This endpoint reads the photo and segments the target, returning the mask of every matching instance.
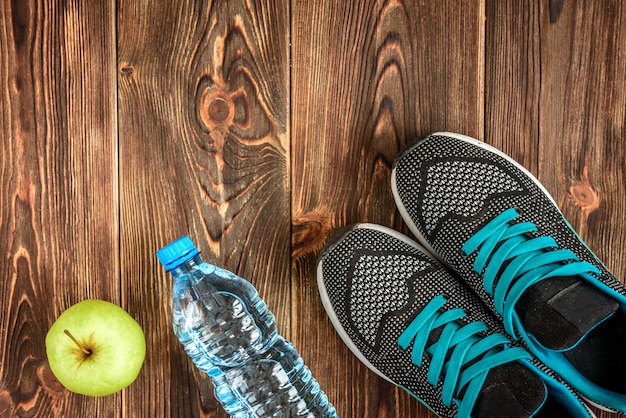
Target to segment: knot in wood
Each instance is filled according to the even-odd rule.
[[[123,76],[131,76],[134,72],[134,68],[131,66],[125,66],[121,67],[120,71]]]
[[[599,207],[600,203],[600,198],[596,192],[587,181],[582,181],[572,184],[569,188],[569,192],[576,205],[580,207],[584,211],[588,213],[595,211]]]
[[[201,96],[199,104],[199,113],[200,121],[204,126],[210,130],[230,125],[233,121],[234,109],[234,104],[232,99],[232,95],[226,93],[219,89],[207,89]]]
[[[301,213],[295,216],[292,225],[292,257],[297,259],[307,254],[320,250],[324,245],[329,237],[331,226],[331,217],[326,208],[318,208],[310,213]]]
[[[229,114],[229,107],[227,101],[221,97],[217,97],[212,99],[208,107],[208,116],[214,121],[218,123],[222,123],[228,118]]]

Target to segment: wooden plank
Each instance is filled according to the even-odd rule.
[[[140,416],[148,409],[158,416],[196,417],[201,416],[228,417],[214,399],[208,378],[194,367],[173,335],[169,312],[171,278],[167,277],[154,256],[158,248],[184,234],[189,234],[203,252],[204,260],[231,270],[252,282],[275,314],[281,332],[289,336],[292,316],[290,280],[289,159],[288,123],[289,107],[289,69],[288,64],[289,2],[271,0],[260,2],[234,1],[139,1],[123,0],[118,2],[119,91],[121,223],[121,266],[126,302],[134,314],[142,317],[149,347],[146,365],[137,383],[128,389],[128,401],[124,406],[126,416]]]
[[[540,64],[539,43],[539,2],[530,0],[525,2],[488,1],[486,5],[485,42],[485,137],[481,138],[503,151],[531,171],[534,175],[538,175],[539,129]]]
[[[391,165],[396,156],[411,139],[434,130],[454,130],[476,136],[482,132],[482,41],[483,10],[481,2],[379,2],[369,1],[347,2],[317,2],[295,1],[292,13],[292,203],[293,240],[292,249],[295,291],[299,296],[297,310],[308,322],[295,322],[296,345],[304,348],[307,361],[313,370],[323,370],[317,377],[341,416],[428,417],[429,411],[403,391],[377,377],[351,355],[331,326],[321,305],[315,282],[315,262],[319,250],[336,229],[355,222],[370,221],[406,231],[394,206],[390,188]]]
[[[0,4],[0,76],[2,100],[0,110],[0,238],[0,296],[2,300],[0,314],[0,416],[85,416],[97,409],[101,415],[116,416],[121,398],[119,394],[105,399],[89,398],[71,394],[54,379],[47,362],[44,339],[49,326],[64,309],[85,298],[100,298],[120,303],[118,243],[116,115],[115,34],[114,1],[101,1],[84,8],[78,1],[62,2],[5,1]]]
[[[555,7],[551,15],[546,3],[540,10],[541,44],[541,95],[539,99],[540,118],[539,131],[540,142],[539,175],[572,225],[581,235],[590,247],[622,281],[626,274],[626,262],[623,257],[626,247],[626,230],[623,226],[626,218],[626,196],[623,192],[626,182],[624,163],[626,128],[626,58],[623,53],[626,42],[626,7],[621,0],[598,2],[563,2],[560,14]]]

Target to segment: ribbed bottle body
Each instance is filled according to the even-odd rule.
[[[253,286],[247,281],[228,271],[206,263],[196,257],[173,272],[174,280],[172,308],[174,331],[196,366],[212,377],[216,396],[227,412],[233,417],[337,417],[335,410],[305,364],[294,346],[277,333],[274,317]]]

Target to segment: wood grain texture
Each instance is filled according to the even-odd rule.
[[[409,141],[429,132],[446,129],[478,137],[504,150],[540,178],[572,224],[620,279],[626,274],[626,210],[624,157],[626,132],[626,7],[619,1],[382,0],[336,1],[284,0],[112,0],[81,2],[77,0],[8,0],[0,3],[0,184],[0,417],[228,417],[214,398],[209,378],[195,369],[171,331],[169,308],[171,282],[155,258],[156,249],[186,233],[200,246],[204,258],[251,280],[276,316],[280,332],[293,342],[342,417],[433,417],[417,400],[367,370],[342,343],[322,308],[315,278],[315,260],[326,241],[340,227],[362,221],[379,223],[409,233],[395,208],[389,186],[392,162]],[[128,310],[145,329],[148,349],[146,362],[137,382],[118,394],[99,399],[70,394],[54,378],[45,359],[44,337],[50,324],[68,306],[90,296],[113,301]],[[600,418],[624,416],[596,411]]]
[[[52,376],[46,360],[44,340],[48,328],[62,310],[85,298],[100,298],[120,302],[116,149],[117,137],[116,114],[115,38],[111,28],[115,23],[114,1],[103,1],[84,9],[77,1],[57,2],[5,1],[0,4],[0,77],[2,100],[0,115],[0,182],[0,293],[2,297],[0,320],[0,416],[72,416],[75,411],[99,410],[102,416],[112,415],[120,406],[120,394],[104,399],[71,396]]]
[[[138,383],[128,390],[128,402],[125,406],[128,416],[138,416],[148,404],[158,416],[227,416],[214,399],[208,377],[196,370],[173,335],[169,312],[171,278],[165,275],[155,256],[157,249],[184,234],[189,234],[202,251],[204,260],[228,269],[251,281],[277,317],[280,332],[290,336],[290,319],[293,315],[290,286],[289,157],[288,129],[289,93],[288,60],[289,2],[252,2],[238,1],[192,2],[178,1],[159,4],[149,1],[121,1],[118,8],[120,159],[121,260],[122,282],[130,284],[125,295],[132,314],[141,317],[150,346],[167,348],[150,352]]]
[[[314,360],[315,368],[325,370],[318,378],[341,416],[391,417],[428,416],[428,411],[406,393],[381,379],[356,360],[329,325],[315,290],[315,261],[321,247],[338,228],[357,222],[372,222],[403,229],[391,195],[390,180],[392,163],[400,150],[419,135],[438,129],[458,130],[476,135],[482,131],[481,73],[480,64],[482,10],[465,2],[403,2],[399,1],[319,2],[315,3],[300,1],[293,5],[292,42],[293,51],[292,104],[292,205],[294,274],[300,289],[308,289],[300,310],[310,322],[295,321],[297,345],[315,344],[317,351],[325,354]]]
[[[539,101],[541,76],[539,42],[539,3],[533,0],[514,2],[487,2],[485,32],[485,140],[509,155],[536,175],[538,174],[539,132]]]

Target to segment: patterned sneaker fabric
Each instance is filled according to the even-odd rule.
[[[623,311],[626,304],[626,289],[598,259],[571,228],[551,198],[537,180],[510,158],[477,140],[456,134],[441,133],[428,136],[407,149],[395,162],[392,177],[392,189],[401,214],[419,241],[448,266],[459,274],[480,298],[504,324],[506,330],[513,337],[522,337],[533,353],[594,402],[608,409],[626,411],[626,385],[621,381],[626,372],[626,362],[621,354],[626,348],[626,317]],[[608,362],[602,359],[611,354]]]
[[[587,410],[569,388],[521,348],[507,339],[497,321],[469,289],[407,237],[384,227],[368,224],[358,224],[336,236],[325,248],[318,263],[318,282],[323,303],[333,324],[348,347],[371,369],[382,377],[406,390],[441,417],[471,416],[529,416],[536,411],[538,416],[590,416]],[[470,356],[458,362],[458,354]],[[474,377],[471,369],[482,368]],[[490,342],[489,348],[479,348]]]

